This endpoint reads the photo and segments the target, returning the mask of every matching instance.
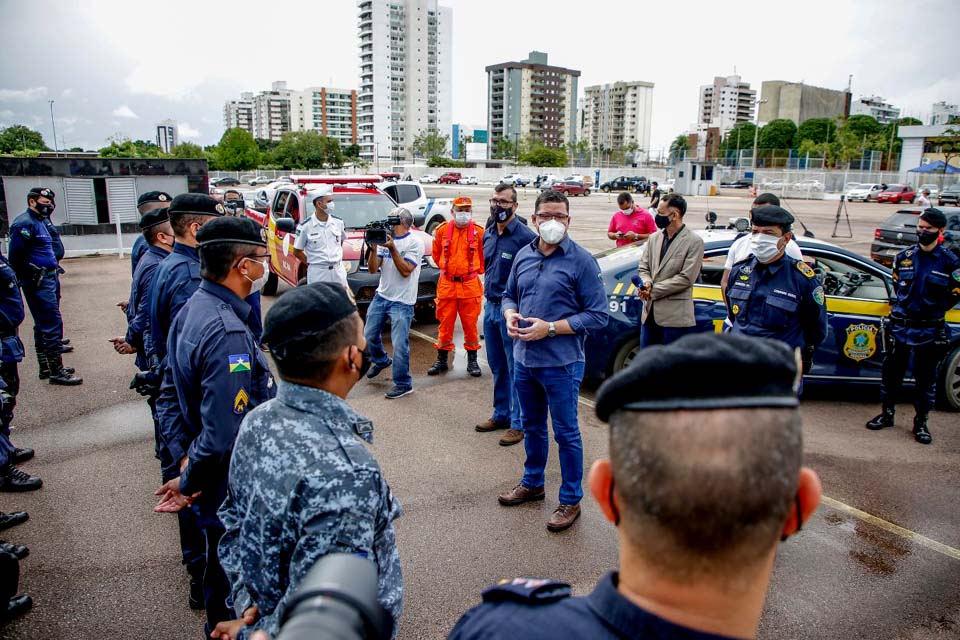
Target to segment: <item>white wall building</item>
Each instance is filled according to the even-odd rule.
[[[884,101],[884,98],[878,96],[860,97],[851,103],[850,115],[868,115],[872,117],[882,124],[887,124],[897,121],[900,116],[900,109]]]
[[[253,115],[253,92],[243,92],[239,100],[230,100],[225,103],[224,108],[224,123],[226,129],[240,128],[254,134]]]
[[[734,75],[725,77],[715,77],[712,85],[701,85],[698,114],[698,128],[718,127],[722,136],[740,122],[752,122],[755,114],[756,91],[751,89],[749,83],[742,82],[740,76]]]
[[[581,140],[585,140],[592,149],[622,149],[632,144],[637,146],[633,162],[646,160],[650,150],[651,127],[652,119],[653,83],[641,81],[632,81],[586,87],[583,103],[582,130]]]
[[[951,118],[960,117],[960,110],[956,104],[947,104],[944,100],[932,105],[931,126],[942,125],[948,124]]]
[[[359,140],[362,157],[370,162],[379,159],[387,162],[412,158],[411,147],[416,136],[424,130],[434,130],[445,136],[451,129],[452,92],[452,9],[438,5],[437,0],[359,0],[360,60],[360,88],[358,100]]]
[[[173,120],[168,119],[160,122],[156,125],[156,143],[165,153],[169,153],[179,142],[179,138],[177,126],[177,122]]]
[[[257,138],[279,140],[285,132],[315,130],[325,136],[337,139],[343,147],[357,142],[357,94],[355,90],[330,88],[319,86],[309,87],[301,91],[288,89],[285,81],[272,82],[271,91],[264,91],[257,94],[243,92],[240,99],[227,101],[224,107],[224,119],[226,128],[241,128],[248,131]]]

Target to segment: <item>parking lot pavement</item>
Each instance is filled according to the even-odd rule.
[[[28,350],[14,438],[20,445],[37,447],[37,458],[23,467],[45,479],[42,491],[0,495],[0,510],[28,509],[32,520],[3,534],[5,539],[30,545],[32,553],[22,564],[22,590],[35,597],[34,611],[0,629],[0,638],[113,638],[145,632],[155,638],[201,637],[202,617],[186,608],[186,574],[179,566],[174,518],[151,513],[159,473],[153,455],[152,430],[145,404],[128,386],[133,362],[114,353],[106,338],[123,333],[123,316],[114,306],[129,285],[129,263],[112,257],[68,260],[62,289],[67,332],[78,350],[65,358],[86,379],[82,387],[53,387],[37,381],[29,316],[21,331]],[[782,545],[761,627],[761,638],[948,638],[960,635],[960,511],[960,435],[955,414],[934,413],[930,421],[935,443],[927,448],[912,442],[906,406],[895,429],[873,434],[862,425],[877,409],[875,396],[811,389],[803,401],[807,463],[820,473],[831,503],[823,505],[802,533]],[[496,503],[496,494],[518,482],[524,453],[521,447],[500,448],[497,433],[477,434],[472,427],[489,417],[492,390],[489,370],[478,380],[466,375],[464,353],[457,352],[452,373],[433,379],[423,375],[435,356],[431,341],[437,325],[416,323],[411,344],[416,393],[393,402],[382,398],[390,383],[386,372],[377,380],[359,384],[349,401],[377,425],[372,449],[407,514],[396,523],[406,586],[401,639],[442,639],[462,612],[478,602],[481,589],[500,578],[531,575],[565,579],[582,595],[617,561],[617,535],[588,495],[581,519],[571,530],[549,535],[544,525],[557,501],[559,470],[553,448],[547,474],[547,499],[542,503],[504,509]],[[580,409],[585,465],[606,454],[606,429],[593,415],[590,389],[584,390]]]

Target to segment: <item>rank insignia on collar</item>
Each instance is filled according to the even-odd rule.
[[[235,397],[233,409],[235,414],[241,414],[245,412],[249,402],[249,398],[247,393],[242,387],[237,393]]]
[[[228,357],[229,373],[251,372],[250,358],[249,354],[236,354],[234,355],[229,355]]]
[[[802,261],[798,261],[797,266],[798,270],[807,277],[811,278],[815,276],[815,272],[813,270],[806,262]]]

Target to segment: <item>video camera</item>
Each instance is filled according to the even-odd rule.
[[[366,225],[364,235],[364,241],[369,246],[385,244],[392,235],[394,228],[402,223],[399,216],[390,216],[383,220],[372,221]]]
[[[277,640],[390,640],[393,630],[392,615],[382,607],[377,599],[378,587],[377,569],[373,562],[355,555],[338,553],[325,556],[318,560],[305,577],[290,602],[283,617],[282,628]]]
[[[224,207],[230,212],[230,215],[237,216],[242,215],[245,208],[245,204],[244,200],[236,199],[229,200],[224,200],[223,203]]]

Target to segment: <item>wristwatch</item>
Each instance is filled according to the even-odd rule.
[[[556,336],[556,329],[555,324],[554,322],[550,322],[548,326],[548,337],[552,338]]]

